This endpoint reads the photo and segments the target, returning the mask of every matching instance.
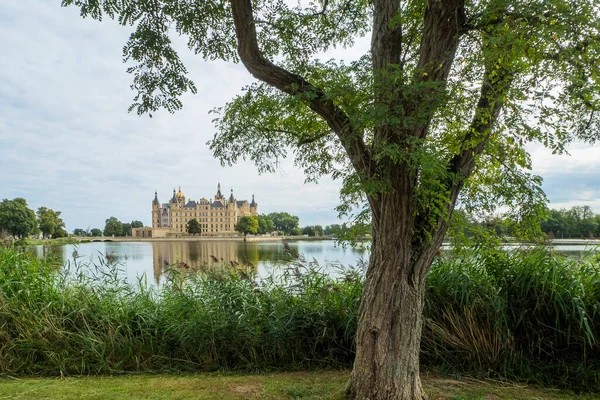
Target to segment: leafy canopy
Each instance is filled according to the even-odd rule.
[[[257,217],[253,216],[242,216],[239,220],[235,227],[236,231],[245,235],[250,234],[254,234],[258,232],[259,226],[259,221]]]
[[[191,219],[187,224],[187,232],[190,234],[200,234],[201,232],[201,226],[199,222],[195,219]]]
[[[377,194],[395,192],[394,171],[400,170],[413,178],[410,200],[419,229],[432,233],[441,220],[447,219],[461,189],[463,204],[470,210],[490,211],[507,204],[513,218],[525,221],[538,215],[546,198],[540,188],[542,179],[528,172],[532,165],[525,146],[532,142],[542,143],[556,153],[565,153],[565,144],[577,138],[592,142],[598,140],[599,114],[600,7],[598,1],[534,0],[525,2],[513,0],[455,1],[457,14],[448,16],[446,31],[432,32],[423,30],[428,17],[426,1],[412,0],[400,2],[387,20],[372,20],[384,14],[365,0],[279,1],[256,0],[251,3],[257,42],[263,58],[291,73],[291,84],[256,83],[244,88],[243,93],[224,106],[215,110],[217,132],[209,147],[224,164],[234,164],[239,158],[252,160],[260,171],[274,171],[280,159],[292,155],[311,181],[329,173],[344,180],[340,213],[348,213],[377,198]],[[197,92],[172,44],[170,34],[187,36],[189,49],[208,60],[241,61],[237,47],[242,36],[236,36],[234,13],[237,1],[210,0],[193,2],[182,0],[62,0],[62,6],[74,5],[80,8],[82,16],[101,20],[104,15],[136,28],[122,51],[133,78],[132,89],[137,92],[130,110],[145,114],[164,108],[171,112],[183,107],[179,98],[185,91]],[[356,39],[367,34],[372,24],[375,31],[372,51],[352,61],[322,60],[332,48],[352,45]],[[377,23],[385,23],[393,37],[377,38]],[[370,210],[357,213],[358,220],[369,220]],[[390,44],[388,53],[376,47]],[[243,60],[248,68],[252,64],[249,57]]]
[[[36,216],[33,210],[29,209],[26,200],[22,198],[16,198],[12,200],[4,199],[0,202],[0,231],[4,230],[15,237],[23,238],[36,231],[37,225]]]

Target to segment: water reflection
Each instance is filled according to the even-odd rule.
[[[279,270],[281,266],[289,263],[291,259],[289,253],[303,255],[307,261],[316,260],[322,267],[330,263],[339,263],[346,266],[357,265],[362,260],[368,259],[368,252],[362,249],[344,248],[335,245],[333,241],[323,241],[302,241],[285,243],[279,242],[206,241],[121,242],[98,242],[75,245],[51,246],[33,246],[29,250],[38,257],[57,260],[57,266],[63,265],[74,260],[81,265],[100,264],[99,259],[117,263],[121,271],[121,276],[134,283],[140,276],[145,276],[150,284],[160,285],[164,282],[166,270],[173,268],[183,273],[194,273],[211,270],[218,266],[234,269],[245,266],[264,276]],[[598,251],[597,247],[581,245],[557,245],[554,250],[572,257],[580,258],[586,256],[588,251]],[[335,269],[330,270],[335,274]]]
[[[164,283],[166,270],[174,269],[182,273],[195,273],[221,267],[256,271],[260,274],[268,274],[291,261],[290,253],[303,255],[307,261],[315,260],[324,266],[331,262],[338,262],[345,265],[356,265],[360,259],[369,256],[364,250],[338,247],[334,242],[330,241],[302,241],[285,243],[279,242],[206,241],[168,241],[146,242],[96,242],[77,245],[51,246],[34,246],[29,249],[40,258],[55,257],[64,264],[76,262],[80,265],[100,264],[100,259],[119,265],[121,276],[134,283],[140,276],[145,276],[148,282],[157,285]]]

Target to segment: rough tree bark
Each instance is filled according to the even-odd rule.
[[[372,212],[373,239],[371,256],[360,309],[356,341],[356,358],[346,393],[347,400],[425,399],[419,375],[419,357],[426,275],[440,246],[463,181],[472,171],[475,156],[482,151],[483,145],[472,148],[473,141],[465,141],[466,145],[448,166],[449,173],[455,177],[447,182],[447,212],[432,219],[424,210],[419,210],[415,198],[415,188],[418,184],[418,167],[384,158],[375,161],[370,149],[365,144],[362,133],[353,127],[347,115],[327,97],[322,89],[314,86],[305,79],[274,64],[262,55],[258,43],[251,0],[231,0],[240,60],[254,77],[291,95],[306,95],[305,104],[324,119],[338,137],[358,175],[366,182],[374,178],[387,180],[393,189],[389,192],[368,194],[368,198]],[[442,90],[449,73],[465,22],[464,0],[428,0],[425,15],[416,73],[411,84],[418,84],[423,81],[441,82],[437,89],[430,89],[411,99],[403,98],[402,87],[395,87],[379,80],[379,72],[400,63],[403,49],[402,30],[396,19],[400,6],[400,0],[373,0],[373,28],[371,48],[375,78],[375,102],[392,111],[398,102],[405,102],[401,118],[419,116],[420,123],[409,128],[381,125],[374,129],[373,146],[396,144],[411,150],[415,139],[424,139],[435,110],[435,90]],[[471,132],[485,139],[491,125],[478,122],[479,126],[472,126]],[[491,104],[487,98],[478,104],[496,117],[500,102]]]
[[[360,309],[356,340],[356,356],[346,395],[347,399],[422,399],[423,395],[419,373],[419,356],[424,295],[424,279],[417,273],[420,269],[429,267],[423,263],[431,257],[426,257],[415,263],[412,258],[410,235],[401,234],[402,226],[413,219],[409,213],[401,208],[396,196],[384,196],[380,203],[376,203],[382,212],[381,217],[373,220],[373,239],[369,269],[367,275]],[[433,256],[437,250],[431,247],[427,254]]]

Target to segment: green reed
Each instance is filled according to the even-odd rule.
[[[295,369],[351,366],[354,354],[354,338],[363,279],[361,270],[341,270],[332,276],[317,265],[300,260],[263,279],[225,266],[193,277],[185,277],[171,269],[167,284],[160,290],[150,288],[142,278],[134,284],[125,282],[117,267],[101,258],[91,264],[81,265],[75,262],[58,272],[54,264],[11,249],[0,249],[0,374],[38,374],[47,375],[117,373],[129,371],[170,371]],[[588,390],[600,390],[600,262],[592,257],[582,260],[567,259],[541,248],[525,251],[505,252],[495,247],[481,246],[451,257],[443,256],[435,262],[429,277],[425,307],[422,352],[422,366],[449,373],[524,380]]]

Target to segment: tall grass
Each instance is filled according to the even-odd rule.
[[[438,366],[448,371],[525,378],[548,384],[600,389],[600,262],[596,255],[582,260],[563,257],[544,247],[515,251],[504,251],[498,247],[481,245],[457,257],[442,257],[437,261],[428,278],[428,291],[424,314],[426,319],[422,344],[422,359],[425,364]]]
[[[120,279],[118,271],[102,261],[97,265],[81,268],[75,265],[69,273],[57,274],[52,265],[28,255],[9,250],[0,250],[0,373],[49,374],[82,374],[130,371],[238,369],[299,368],[349,365],[354,357],[352,350],[357,308],[362,285],[358,272],[349,273],[344,279],[332,279],[309,264],[299,265],[276,278],[265,279],[258,283],[239,273],[211,273],[184,280],[173,271],[168,286],[159,292],[151,289],[141,282],[132,286]],[[94,274],[83,273],[91,268]]]
[[[351,366],[354,355],[354,338],[359,301],[363,285],[362,274],[351,269],[333,278],[314,264],[300,262],[280,274],[261,280],[236,272],[211,272],[184,280],[173,271],[166,287],[159,291],[151,289],[141,281],[134,285],[123,282],[116,268],[99,259],[95,265],[71,266],[69,273],[58,273],[55,265],[13,250],[0,250],[0,374],[91,374],[133,371],[190,371],[224,369],[290,369]],[[422,366],[447,372],[492,377],[525,379],[547,384],[590,390],[600,390],[600,264],[597,259],[568,260],[543,249],[507,253],[493,247],[479,247],[458,256],[441,258],[434,264],[428,282],[422,350]]]

